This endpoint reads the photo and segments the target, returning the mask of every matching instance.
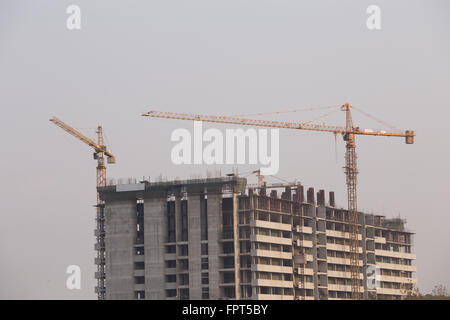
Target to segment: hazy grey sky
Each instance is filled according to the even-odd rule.
[[[389,216],[400,215],[408,220],[407,226],[416,233],[415,244],[420,289],[428,293],[436,283],[450,287],[450,262],[449,201],[450,179],[448,134],[450,90],[450,1],[434,1],[255,1],[24,1],[0,0],[0,63],[1,149],[0,298],[31,298],[94,299],[94,241],[95,165],[90,148],[47,121],[54,114],[92,137],[97,124],[102,124],[118,163],[108,167],[108,177],[177,176],[189,178],[190,174],[207,172],[205,166],[176,166],[170,162],[170,133],[178,127],[192,129],[192,123],[139,117],[141,113],[151,109],[212,114],[238,114],[350,103],[403,129],[414,129],[417,134],[415,145],[406,145],[403,138],[357,137],[359,166],[358,197],[360,209]],[[306,185],[335,191],[338,204],[346,207],[345,177],[343,171],[344,144],[339,137],[336,147],[333,135],[285,130],[280,132],[280,177],[290,180],[296,178]],[[82,289],[70,291],[65,288],[66,266],[78,264],[82,271]],[[382,30],[372,32],[366,28],[366,9],[371,3],[381,6]],[[75,3],[81,7],[81,30],[69,31],[66,27],[66,7]],[[378,124],[354,113],[355,121],[363,127],[379,128]],[[301,121],[310,119],[317,115],[302,113],[283,118]],[[344,113],[325,121],[343,125]],[[243,165],[241,173],[257,167]],[[223,166],[223,173],[231,168]]]

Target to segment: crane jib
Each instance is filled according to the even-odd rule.
[[[304,123],[288,122],[242,118],[234,117],[194,114],[165,112],[155,111],[153,110],[141,115],[150,117],[183,120],[200,121],[216,123],[222,123],[251,126],[272,127],[276,128],[293,129],[315,131],[326,132],[330,132],[334,134],[340,134],[344,135],[348,133],[359,135],[381,136],[400,137],[406,137],[406,144],[412,144],[414,141],[415,132],[411,130],[401,131],[389,131],[381,130],[363,129],[359,127],[353,127],[351,130],[341,126],[335,126]]]

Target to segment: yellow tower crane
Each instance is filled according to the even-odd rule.
[[[319,124],[312,124],[311,121],[301,123],[297,122],[274,121],[244,118],[240,116],[218,116],[195,114],[178,113],[154,111],[150,111],[141,115],[150,117],[197,121],[232,124],[250,126],[266,127],[329,132],[333,133],[334,135],[341,134],[346,143],[345,164],[345,169],[348,198],[348,209],[350,232],[350,246],[351,250],[350,254],[351,266],[351,287],[352,299],[361,299],[360,284],[359,252],[358,231],[357,196],[357,163],[355,137],[357,135],[382,136],[389,137],[404,137],[406,144],[413,144],[415,135],[413,130],[402,131],[393,129],[389,131],[380,130],[364,129],[354,126],[351,113],[351,109],[355,109],[370,117],[369,115],[348,104],[344,104],[339,108],[346,113],[346,126],[334,126]],[[333,107],[318,107],[321,109],[327,109]],[[270,114],[278,114],[284,112],[274,112]],[[288,112],[299,111],[297,110],[290,110]],[[375,118],[378,122],[383,122]]]
[[[115,163],[115,156],[110,151],[109,152],[104,144],[102,125],[97,127],[97,143],[73,128],[56,117],[53,117],[49,120],[64,130],[85,143],[94,149],[94,159],[97,160],[96,177],[96,187],[102,187],[106,186],[106,174],[105,155],[107,158],[107,163],[111,164]],[[97,270],[96,274],[97,282],[96,292],[99,300],[103,300],[105,297],[105,246],[104,213],[104,204],[101,200],[97,191],[97,206],[96,229],[95,233],[97,240],[96,246],[97,252],[96,265],[97,263]]]

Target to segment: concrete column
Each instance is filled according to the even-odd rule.
[[[176,231],[176,241],[180,241],[181,239],[181,195],[176,195],[175,198],[175,213]]]
[[[241,297],[240,282],[240,247],[239,234],[239,230],[238,223],[239,225],[238,206],[238,200],[237,195],[235,192],[233,195],[233,229],[234,245],[235,279],[235,299],[239,301]]]
[[[200,208],[200,195],[188,195],[188,226],[189,256],[189,295],[190,299],[201,299],[202,292],[201,291],[201,237]]]
[[[250,223],[255,222],[256,218],[257,196],[252,195],[250,198]],[[256,256],[256,244],[255,242],[251,242],[251,264],[253,268],[254,263],[254,259]],[[257,292],[258,288],[257,286],[252,286],[252,299],[254,300],[258,300],[259,293]],[[256,271],[251,271],[251,280],[257,280],[256,277]],[[256,235],[256,232],[255,227],[251,227],[251,237]]]
[[[208,250],[209,272],[209,289],[210,299],[215,300],[219,299],[220,295],[219,284],[219,254],[220,236],[222,220],[222,199],[220,194],[208,194],[207,205],[208,234]]]
[[[145,279],[146,299],[157,300],[165,299],[165,243],[167,231],[167,197],[161,197],[159,198],[148,198],[144,199],[144,231],[145,253]]]
[[[133,248],[136,232],[136,201],[118,201],[106,202],[105,207],[105,228],[106,234],[105,238],[106,252],[106,263],[105,267],[106,277],[106,299],[134,299],[134,246]]]
[[[367,259],[366,240],[366,223],[364,214],[363,213],[360,217],[360,222],[362,225],[362,240],[363,260],[363,266],[362,270],[363,274],[363,287],[364,285],[363,299],[367,300],[368,298],[367,276],[367,271],[368,263]]]
[[[317,247],[318,243],[317,242],[317,216],[316,209],[315,205],[309,205],[304,208],[308,211],[309,216],[313,217],[312,221],[313,221],[312,229],[313,245],[312,251],[313,259],[313,272],[314,270],[313,278],[314,288],[313,292],[315,301],[319,299],[318,280],[318,268],[317,255],[318,257]]]

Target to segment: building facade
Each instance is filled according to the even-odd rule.
[[[309,187],[304,198],[304,187],[299,184],[287,186],[248,187],[246,179],[233,176],[221,178],[151,183],[147,182],[99,188],[100,197],[104,201],[105,231],[105,273],[95,275],[105,278],[106,299],[332,299],[351,299],[350,270],[350,236],[347,210],[335,207],[334,193],[330,191],[328,202],[325,201],[325,193],[322,189],[317,194]],[[361,299],[403,299],[415,283],[415,256],[412,252],[412,233],[405,230],[404,220],[359,212],[360,287]]]

